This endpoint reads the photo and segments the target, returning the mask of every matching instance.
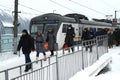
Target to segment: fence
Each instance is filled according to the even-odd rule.
[[[0,72],[0,79],[3,80],[67,80],[71,77],[77,72],[82,70],[96,62],[103,54],[107,53],[108,50],[107,45],[107,36],[106,35],[102,36],[99,36],[94,39],[86,41],[82,41],[82,44],[76,45],[72,47],[68,48],[68,50],[60,49],[62,50],[55,51],[55,53],[56,55],[52,57],[48,57],[46,62],[43,59],[38,61],[38,64],[36,64],[36,61],[32,62],[33,63],[28,63],[28,64],[32,64],[33,66],[30,72],[26,73],[24,73],[24,66],[27,65],[27,64],[22,65],[6,70]]]

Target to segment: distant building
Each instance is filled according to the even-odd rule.
[[[12,14],[12,12],[5,12],[2,10],[0,10],[0,35],[5,34],[13,34],[13,30],[14,24],[13,26],[14,16]],[[30,18],[31,17],[26,17],[26,15],[24,15],[24,16],[20,14],[19,16],[19,20],[20,26],[19,24],[18,30],[19,34],[23,29],[25,29],[29,30],[29,26],[30,20],[32,17]]]

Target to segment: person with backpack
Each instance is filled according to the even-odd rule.
[[[36,40],[35,38],[36,44],[36,50],[37,52],[36,57],[36,61],[38,61],[39,57],[39,53],[42,52],[44,56],[44,61],[46,61],[46,56],[45,51],[46,51],[44,47],[44,39],[41,33],[38,31],[36,34]]]
[[[31,51],[34,51],[35,49],[34,44],[34,40],[28,33],[26,29],[25,29],[22,31],[22,35],[19,42],[18,46],[17,51],[21,51],[20,50],[22,47],[22,51],[25,57],[25,60],[26,64],[29,63],[31,63],[30,55]],[[31,66],[33,65],[29,64],[25,66],[25,72],[27,72],[33,67]]]

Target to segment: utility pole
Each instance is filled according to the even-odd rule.
[[[115,9],[115,19],[117,19],[117,11]]]
[[[119,11],[115,10],[115,18],[113,20],[112,25],[116,26],[117,24],[117,12]]]
[[[18,31],[18,0],[15,0],[14,11],[14,23],[13,21],[14,27],[14,54],[17,54],[17,43]]]

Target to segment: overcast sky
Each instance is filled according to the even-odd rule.
[[[116,10],[120,10],[120,0],[72,0],[74,1],[90,8],[94,9],[95,11],[90,10],[84,7],[80,7],[82,6],[76,4],[71,1],[67,0],[55,0],[49,1],[51,0],[19,0],[20,5],[21,4],[32,8],[37,10],[39,11],[35,11],[24,7],[19,5],[19,11],[23,12],[23,13],[27,12],[26,13],[38,14],[40,15],[45,13],[40,13],[43,12],[48,13],[52,13],[54,9],[55,11],[56,9],[55,13],[58,13],[63,15],[69,13],[78,13],[83,14],[89,17],[90,18],[106,18],[105,15],[113,15],[114,18],[114,11]],[[0,9],[5,9],[6,7],[13,8],[14,8],[14,0],[0,0],[0,5],[7,6],[5,7],[0,7]],[[52,2],[53,1],[55,1],[56,2],[62,5],[64,5],[64,7],[68,7],[67,8],[64,8]],[[117,12],[117,17],[120,18],[120,12]],[[68,8],[69,8],[70,9],[66,9]],[[40,10],[41,12],[39,12]],[[96,11],[98,11],[97,13]]]

